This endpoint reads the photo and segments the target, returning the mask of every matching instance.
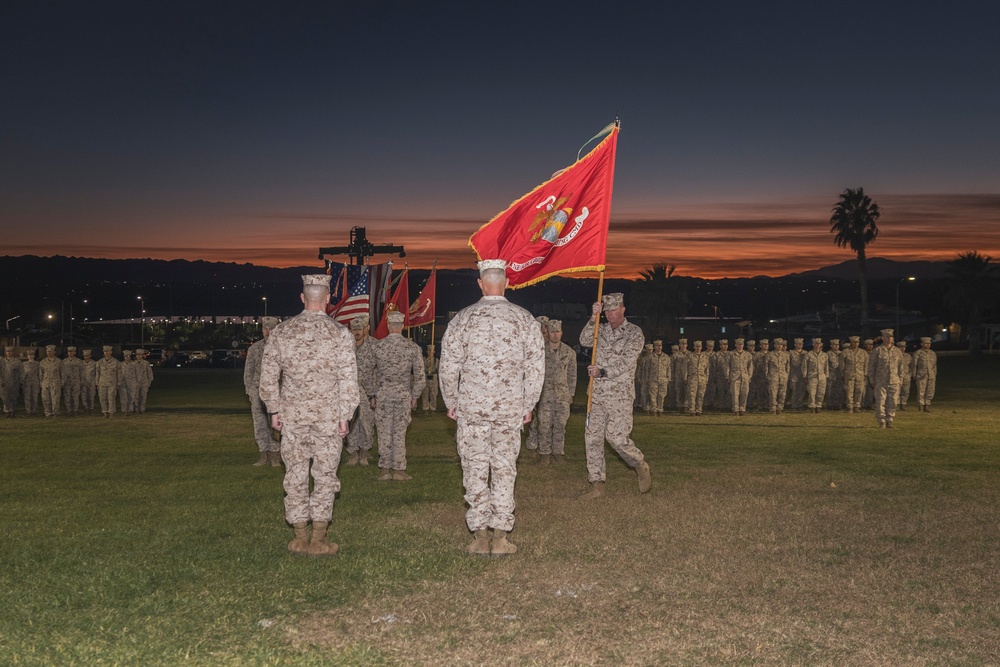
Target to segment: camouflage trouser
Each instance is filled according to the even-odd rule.
[[[873,390],[876,421],[879,423],[886,422],[890,423],[894,420],[896,411],[896,396],[898,392],[898,385],[876,385]]]
[[[585,432],[585,436],[588,476],[588,481],[606,481],[606,462],[604,450],[605,439],[622,458],[629,467],[636,468],[644,462],[644,456],[630,437],[633,424],[633,413],[625,406],[608,407],[596,398],[592,403],[589,419]]]
[[[779,412],[783,411],[785,403],[787,391],[787,379],[783,378],[770,378],[768,383],[769,395],[769,403],[768,407],[771,412]]]
[[[825,405],[829,408],[838,409],[844,406],[844,389],[842,379],[828,378],[827,383],[825,399]]]
[[[10,383],[3,386],[3,399],[4,411],[10,413],[16,412],[19,390],[20,388],[18,384]]]
[[[406,469],[406,432],[411,419],[411,401],[408,395],[401,396],[382,392],[376,396],[375,416],[379,437],[379,468],[402,471]]]
[[[930,406],[934,397],[936,385],[936,378],[922,377],[924,378],[918,378],[916,382],[917,386],[918,404],[922,406]]]
[[[653,413],[662,413],[667,404],[670,382],[663,382],[655,381],[651,383],[650,392]]]
[[[281,455],[285,465],[284,488],[286,494],[284,502],[286,520],[289,524],[330,521],[335,497],[341,486],[337,474],[342,448],[342,439],[336,434],[337,422],[328,424],[312,425],[283,424]],[[310,473],[313,480],[313,488],[310,494],[309,483]]]
[[[73,414],[79,409],[80,397],[80,384],[77,382],[66,382],[63,386],[63,405],[67,413]]]
[[[642,381],[638,383],[638,407],[647,412],[653,411],[652,384],[647,381]]]
[[[274,437],[274,433],[267,412],[266,407],[258,395],[250,396],[250,398],[254,437],[260,452],[280,451],[280,444]]]
[[[731,390],[730,381],[724,377],[720,377],[717,381],[717,385],[715,399],[713,403],[718,410],[723,411],[727,410],[731,405]]]
[[[761,379],[756,370],[751,380],[747,404],[748,408],[756,410],[763,410],[767,404],[768,387],[765,379]]]
[[[365,457],[373,445],[373,436],[375,428],[375,416],[367,396],[361,396],[358,412],[350,424],[350,430],[347,437],[347,451],[352,454],[356,452],[364,452]]]
[[[805,380],[799,376],[790,374],[788,382],[788,392],[790,396],[791,405],[792,409],[800,409],[805,406],[806,388]]]
[[[808,408],[822,408],[824,404],[824,400],[826,393],[827,382],[825,377],[817,377],[806,379],[807,386]]]
[[[570,414],[570,406],[568,402],[558,401],[547,401],[538,403],[537,410],[537,416],[539,435],[539,452],[543,455],[555,454],[564,455],[565,435],[565,430]]]
[[[730,382],[731,388],[731,403],[733,412],[746,411],[747,402],[749,393],[749,388],[750,380],[747,378],[738,378]]]
[[[868,409],[872,409],[874,406],[874,400],[875,400],[873,388],[866,381],[863,386],[864,386],[864,392],[862,400],[862,407],[867,410]]]
[[[98,396],[102,411],[105,414],[115,414],[115,404],[117,389],[115,385],[102,385],[98,387]]]
[[[847,407],[857,410],[861,408],[866,381],[863,377],[853,376],[846,376],[844,382],[846,403]]]
[[[141,384],[137,387],[134,399],[135,412],[144,413],[146,408],[146,401],[149,389],[149,385]]]
[[[508,423],[470,422],[460,416],[457,420],[457,448],[461,461],[465,493],[464,498],[469,507],[466,513],[467,526],[472,532],[488,528],[510,531],[513,527],[515,506],[514,489],[517,471],[516,463],[521,441],[521,419],[513,419]]]
[[[80,396],[82,408],[89,411],[94,409],[96,387],[94,383],[86,383],[81,384],[81,392]]]
[[[528,426],[527,433],[525,440],[525,446],[530,451],[537,451],[539,446],[538,417],[537,405],[532,411],[532,418]]]
[[[686,404],[688,413],[693,414],[702,412],[704,403],[705,395],[707,387],[707,381],[700,379],[692,379],[689,383],[688,395]]]
[[[38,401],[41,390],[37,384],[25,384],[22,390],[24,394],[24,410],[25,414],[33,415],[38,413]]]
[[[438,403],[438,378],[436,374],[428,376],[421,394],[421,403],[423,411],[436,411]]]
[[[60,412],[61,385],[49,384],[42,384],[41,388],[42,394],[42,402],[44,410],[46,416],[58,416]]]
[[[121,412],[127,414],[132,412],[133,399],[130,393],[130,386],[124,382],[119,384],[117,393]]]

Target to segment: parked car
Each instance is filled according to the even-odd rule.
[[[235,368],[235,360],[231,353],[233,351],[226,349],[217,349],[212,351],[209,360],[209,365],[213,368]]]
[[[172,368],[183,368],[188,366],[190,361],[189,356],[183,352],[175,352],[161,364],[163,367]]]

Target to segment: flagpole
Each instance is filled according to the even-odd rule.
[[[599,311],[596,317],[595,323],[592,349],[591,366],[596,365],[598,334],[601,316]],[[585,425],[589,426],[589,421],[592,403],[594,378],[591,374],[589,377],[587,409]],[[599,277],[599,283],[597,299],[597,303],[602,303],[604,272],[602,268]]]

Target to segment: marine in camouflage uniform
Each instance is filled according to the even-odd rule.
[[[540,397],[545,375],[544,344],[540,328],[527,311],[509,302],[503,295],[507,285],[504,260],[479,261],[481,300],[460,311],[449,324],[443,339],[439,373],[442,395],[449,417],[457,421],[457,446],[462,465],[467,525],[476,537],[466,549],[469,554],[503,556],[517,550],[505,537],[514,526],[516,465],[521,442],[520,431]],[[627,380],[630,388],[634,373],[629,373]]]
[[[636,371],[636,387],[637,397],[634,406],[647,414],[651,414],[653,410],[652,392],[654,383],[653,372],[653,367],[651,358],[653,353],[653,344],[649,343],[644,346],[643,351],[638,359]]]
[[[112,346],[103,346],[103,358],[96,363],[96,382],[99,400],[104,418],[110,418],[115,412],[115,402],[121,375],[121,362],[112,356]]]
[[[716,370],[716,393],[713,403],[718,411],[729,411],[731,408],[731,389],[729,377],[729,358],[730,352],[728,339],[723,339],[719,341],[719,349],[715,354],[713,358]]]
[[[731,397],[732,413],[742,416],[746,414],[750,383],[753,373],[753,359],[749,352],[744,349],[744,338],[737,338],[735,342],[735,348],[728,356]]]
[[[401,335],[406,315],[398,311],[391,311],[387,316],[389,333],[375,347],[375,415],[379,437],[379,466],[382,471],[379,480],[407,481],[412,478],[406,473],[406,433],[412,418],[411,410],[415,408],[426,381],[422,353],[417,344]]]
[[[357,368],[359,395],[359,410],[351,421],[347,438],[348,466],[358,465],[367,466],[369,462],[369,451],[373,448],[375,437],[375,415],[372,405],[375,399],[375,380],[374,376],[376,339],[370,336],[370,324],[368,315],[358,315],[351,320],[350,327],[355,343],[355,355]]]
[[[759,343],[760,347],[756,351],[752,351],[754,368],[753,376],[751,380],[750,398],[747,405],[752,409],[763,411],[769,409],[769,387],[767,379],[767,361],[770,343],[767,339],[761,339]]]
[[[294,528],[294,538],[288,545],[289,552],[295,555],[325,556],[337,553],[338,545],[326,540],[336,494],[341,488],[337,475],[343,439],[348,433],[349,421],[359,403],[357,372],[353,338],[347,329],[325,313],[330,297],[328,274],[303,275],[303,312],[277,325],[271,334],[262,357],[259,394],[270,412],[272,426],[282,432],[281,453],[285,466],[285,518]],[[311,539],[309,533],[309,521],[313,523]],[[310,474],[314,482],[310,493]]]
[[[96,383],[96,363],[92,356],[92,351],[86,348],[83,352],[83,364],[81,368],[81,387],[80,391],[81,407],[88,415],[92,414],[95,405]]]
[[[897,410],[904,411],[909,397],[912,379],[912,355],[906,352],[906,341],[901,341],[896,344],[902,353],[902,357],[900,363],[900,384],[896,402]]]
[[[562,341],[562,322],[558,320],[548,320],[548,340],[545,346],[545,374],[542,390],[536,410],[539,424],[539,449],[541,453],[541,463],[546,464],[552,461],[559,463],[564,462],[565,448],[565,430],[570,414],[570,407],[576,390],[577,376],[577,363],[575,351]]]
[[[134,404],[134,393],[137,383],[137,377],[132,359],[132,350],[122,350],[123,358],[120,370],[118,390],[118,395],[120,410],[124,415],[128,415],[132,413]]]
[[[60,406],[62,387],[62,362],[56,355],[56,349],[54,345],[46,345],[46,358],[39,363],[43,406],[46,417],[54,417],[60,415]]]
[[[781,338],[774,338],[774,349],[768,352],[766,371],[768,385],[769,399],[768,407],[771,414],[778,414],[783,412],[785,404],[789,371],[789,356],[785,348],[785,340]]]
[[[262,338],[251,345],[247,352],[243,374],[244,388],[250,403],[254,436],[259,452],[258,458],[252,465],[256,467],[267,465],[278,468],[281,464],[280,451],[280,443],[275,437],[267,412],[266,406],[260,397],[259,389],[262,360],[267,341],[271,333],[278,323],[278,318],[268,316],[261,319]]]
[[[658,416],[662,415],[669,399],[669,393],[672,380],[673,368],[673,359],[662,350],[662,341],[656,340],[653,344],[653,353],[650,359],[652,384],[650,392],[653,414]]]
[[[789,371],[788,390],[791,409],[800,410],[805,407],[806,387],[806,380],[804,370],[805,352],[802,338],[795,338],[793,342],[793,349],[789,351]]]
[[[79,408],[82,379],[82,372],[83,360],[76,356],[77,350],[76,346],[68,346],[67,355],[62,361],[63,403],[67,416],[75,416]]]
[[[685,337],[678,340],[678,349],[676,353],[671,356],[671,369],[670,388],[673,393],[673,397],[669,402],[678,412],[682,413],[686,410],[687,388],[687,361],[686,357],[689,352],[688,347],[688,341]]]
[[[872,385],[867,382],[864,386],[864,392],[862,400],[862,409],[866,410],[872,410],[874,407],[874,394]],[[874,341],[871,339],[865,339],[863,342],[863,348],[865,351],[868,359],[870,359],[874,350]]]
[[[812,343],[812,348],[803,359],[803,371],[806,381],[808,407],[810,412],[818,414],[823,407],[829,373],[829,356],[824,352],[821,338],[813,338]]]
[[[531,420],[528,425],[525,441],[526,448],[540,461],[539,441],[537,411],[537,406],[533,410]],[[544,341],[548,341],[548,331],[547,326],[549,318],[545,316],[540,316],[535,318],[540,327],[541,335]]]
[[[27,416],[36,416],[40,400],[40,365],[36,358],[36,354],[35,349],[29,349],[22,366],[22,392]]]
[[[687,355],[687,368],[688,396],[686,401],[688,416],[698,416],[702,414],[709,376],[709,367],[711,359],[707,353],[702,350],[703,345],[702,341],[695,341],[693,351]]]
[[[881,331],[882,344],[869,355],[868,372],[868,383],[872,390],[874,397],[875,416],[880,428],[893,428],[893,421],[895,417],[896,406],[895,402],[899,384],[899,370],[902,352],[893,345],[893,329],[885,329]]]
[[[2,396],[5,418],[15,418],[18,398],[21,388],[23,376],[23,362],[14,356],[14,347],[8,345],[4,350],[4,356],[0,361],[0,392]]]
[[[935,394],[937,366],[937,355],[931,348],[931,337],[921,337],[921,348],[914,353],[911,364],[912,377],[917,386],[917,394],[919,410],[923,412],[931,412],[930,407]]]
[[[849,347],[841,352],[841,356],[844,384],[845,400],[847,408],[851,413],[860,412],[866,383],[868,360],[868,353],[863,349],[859,347],[859,336],[849,336]]]
[[[426,355],[423,359],[425,379],[425,384],[421,394],[421,401],[423,412],[437,411],[438,397],[438,374],[439,362],[435,355],[435,345],[428,345]]]
[[[831,349],[827,352],[829,372],[827,380],[827,386],[825,400],[825,406],[829,409],[841,409],[844,405],[843,367],[842,362],[842,356],[839,339],[833,338],[830,342]]]
[[[151,364],[146,360],[147,350],[137,350],[136,368],[137,384],[137,391],[133,402],[135,411],[141,414],[145,412],[148,392],[153,380],[153,373]]]
[[[705,353],[709,360],[709,373],[705,393],[705,397],[703,406],[705,411],[713,409],[716,403],[714,403],[717,390],[717,384],[718,380],[716,363],[715,358],[716,353],[714,348],[715,344],[715,340],[705,340]]]
[[[643,455],[630,436],[633,426],[631,382],[638,356],[643,346],[643,335],[640,328],[626,320],[622,293],[604,294],[603,301],[593,304],[591,317],[580,335],[581,344],[586,340],[592,340],[602,308],[607,318],[607,324],[599,327],[596,359],[593,365],[588,366],[588,374],[592,379],[592,401],[585,430],[588,476],[592,488],[584,497],[593,499],[603,495],[606,477],[605,440],[618,453],[627,465],[636,471],[640,494],[648,492],[651,487],[651,471]]]

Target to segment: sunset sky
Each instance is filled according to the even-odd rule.
[[[655,3],[407,1],[355,1],[322,3],[192,2],[149,3],[12,2],[0,7],[0,254],[235,261],[274,266],[318,265],[318,247],[346,244],[351,226],[365,226],[371,242],[405,244],[410,267],[470,267],[475,257],[466,240],[481,224],[574,159],[582,144],[619,114],[621,123],[608,258],[608,275],[628,278],[655,261],[676,264],[678,273],[709,278],[785,274],[849,260],[853,254],[834,245],[827,220],[842,189],[862,186],[884,209],[870,256],[946,260],[971,249],[1000,258],[1000,4],[974,1],[949,5],[902,2]]]

